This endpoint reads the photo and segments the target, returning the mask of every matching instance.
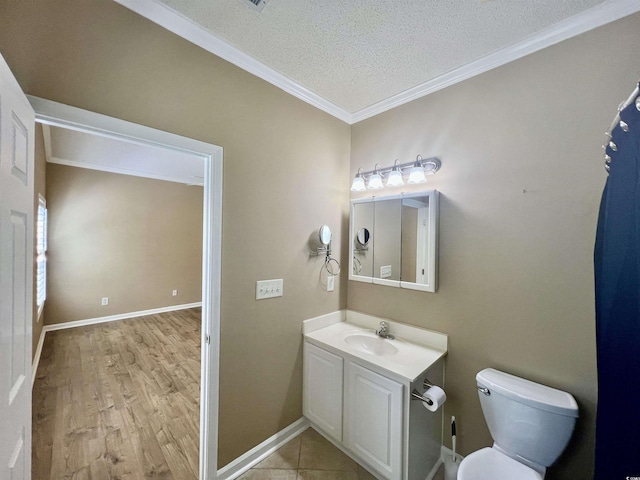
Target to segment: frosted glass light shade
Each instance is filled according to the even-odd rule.
[[[383,188],[383,186],[382,179],[380,174],[374,173],[369,178],[367,188],[370,189],[379,189]]]
[[[392,170],[389,174],[387,181],[387,186],[399,186],[404,185],[404,183],[401,172],[398,170]]]
[[[425,183],[427,180],[425,175],[424,170],[421,166],[415,166],[411,168],[408,181],[409,184],[416,184]]]
[[[352,182],[351,191],[365,191],[366,189],[364,178],[360,176],[356,176]]]

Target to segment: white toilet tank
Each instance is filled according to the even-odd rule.
[[[554,463],[566,447],[573,432],[578,412],[578,406],[573,396],[568,393],[493,369],[486,369],[479,372],[476,377],[482,409],[488,426],[496,446],[511,457],[546,468]]]

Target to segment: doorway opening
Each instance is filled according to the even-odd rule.
[[[221,236],[222,228],[222,151],[221,147],[159,130],[68,106],[36,97],[27,96],[35,112],[36,121],[46,126],[65,129],[82,134],[96,135],[105,139],[126,142],[134,146],[160,148],[182,155],[197,157],[204,162],[203,180],[194,179],[194,183],[203,183],[202,225],[202,318],[200,340],[200,399],[199,478],[203,479],[215,476],[217,469],[218,395],[220,300]]]

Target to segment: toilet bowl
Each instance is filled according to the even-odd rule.
[[[493,369],[485,369],[477,374],[476,381],[483,413],[494,442],[493,446],[481,449],[468,455],[461,463],[458,472],[457,480],[543,480],[548,466],[552,465],[564,450],[573,432],[578,412],[578,406],[573,396],[568,393]]]
[[[459,467],[457,479],[492,480],[541,480],[545,477],[541,473],[499,452],[494,448],[487,447],[472,453],[465,458]]]

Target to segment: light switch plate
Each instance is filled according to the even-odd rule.
[[[283,279],[274,279],[270,280],[256,281],[256,300],[258,300],[283,296]]]
[[[327,291],[330,292],[334,291],[334,281],[335,283],[334,277],[333,275],[329,275],[327,278]]]
[[[391,277],[392,273],[392,267],[391,265],[387,265],[385,266],[381,266],[380,269],[380,278],[387,278]]]

